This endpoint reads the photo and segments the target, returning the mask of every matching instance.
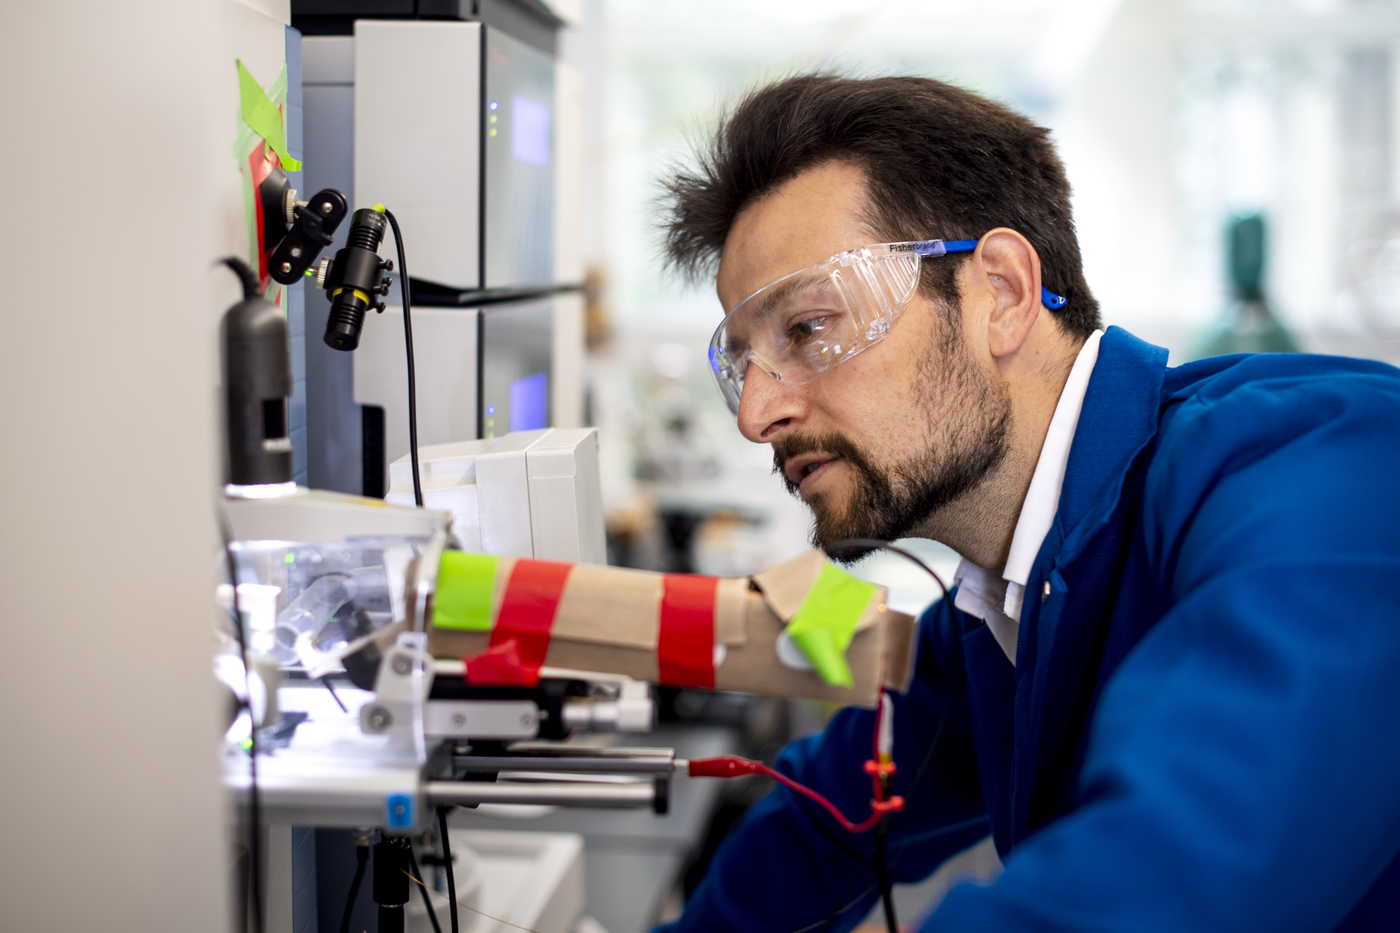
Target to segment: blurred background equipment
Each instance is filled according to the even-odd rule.
[[[1195,359],[1235,353],[1298,352],[1298,344],[1272,311],[1264,293],[1264,276],[1267,251],[1267,230],[1264,217],[1256,213],[1231,219],[1226,229],[1227,267],[1233,291],[1233,301],[1222,322],[1206,334],[1194,353]]]
[[[549,427],[582,425],[583,271],[576,205],[581,196],[580,76],[557,59],[558,31],[566,21],[547,5],[526,0],[430,5],[299,0],[292,4],[292,24],[304,31],[307,166],[313,184],[343,190],[352,203],[381,201],[394,210],[411,244],[420,446]],[[390,291],[384,313],[366,317],[364,344],[352,358],[338,358],[316,346],[305,347],[308,381],[308,484],[382,499],[389,486],[388,465],[409,451],[399,302]],[[319,326],[328,310],[313,300],[312,325]]]

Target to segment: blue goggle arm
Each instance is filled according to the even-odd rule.
[[[922,256],[941,256],[949,253],[968,252],[974,251],[979,241],[975,240],[933,240],[915,243],[915,252]],[[1041,299],[1043,304],[1052,311],[1058,311],[1066,305],[1067,299],[1052,292],[1042,286],[1041,293]]]

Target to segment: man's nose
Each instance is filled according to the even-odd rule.
[[[779,438],[787,427],[794,426],[805,412],[801,397],[801,387],[782,382],[757,363],[750,362],[746,374],[737,417],[739,429],[747,439],[756,443],[769,443]]]

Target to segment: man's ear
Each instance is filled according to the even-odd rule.
[[[988,348],[994,359],[1012,355],[1023,345],[1041,311],[1041,270],[1039,258],[1034,248],[1023,235],[1010,228],[995,228],[983,236],[974,254],[974,272],[978,275],[993,301],[988,318]]]

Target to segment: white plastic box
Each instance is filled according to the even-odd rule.
[[[596,428],[550,428],[506,434],[502,437],[419,447],[421,478],[425,507],[449,511],[453,517],[451,530],[464,550],[506,556],[598,564],[607,564]],[[406,455],[390,464],[390,488],[385,500],[410,507],[414,502],[410,458]]]

